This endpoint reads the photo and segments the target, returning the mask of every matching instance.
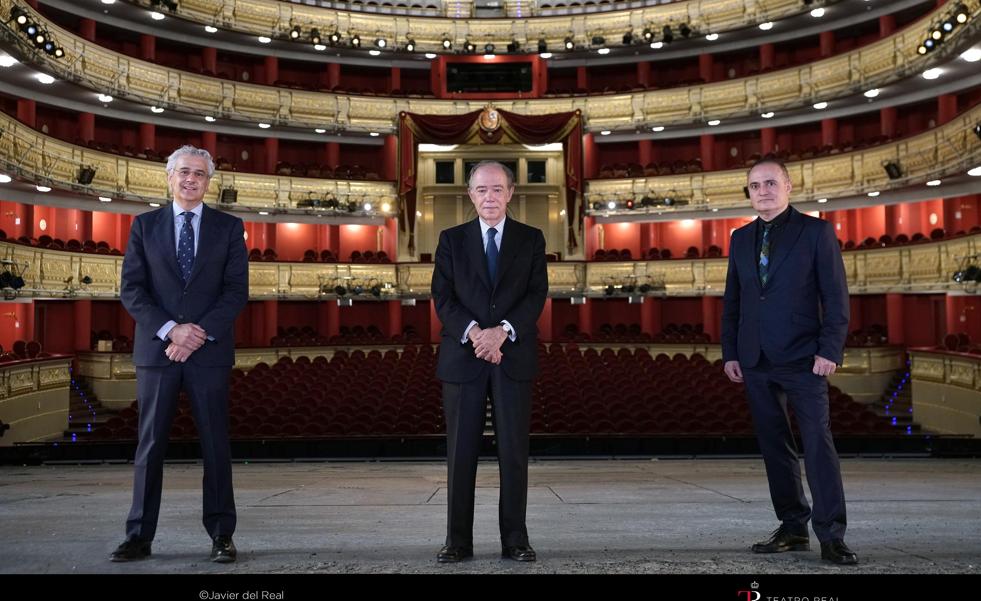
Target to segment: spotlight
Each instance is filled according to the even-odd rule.
[[[351,46],[356,47],[360,47],[361,43],[360,36],[356,34],[351,37]]]
[[[487,43],[484,47],[484,53],[489,55],[493,55],[495,50],[495,45],[492,43]]]
[[[945,33],[949,33],[953,31],[955,25],[954,21],[948,18],[941,23],[941,28]]]
[[[564,40],[564,46],[566,50],[573,50],[575,46],[575,45],[574,41],[572,37],[566,37]]]
[[[444,37],[441,43],[444,50],[450,50],[452,47],[452,43],[450,39],[446,37]]]
[[[43,46],[43,51],[50,55],[55,55],[55,43],[51,40],[47,40]]]
[[[625,207],[629,210],[633,210],[635,205],[635,203],[633,199],[628,199],[625,203]]]
[[[408,39],[408,40],[405,47],[406,51],[410,52],[414,52],[416,48],[416,42],[412,39]]]
[[[955,8],[953,15],[954,20],[959,24],[964,24],[968,19],[969,15],[963,3],[959,3]]]
[[[62,47],[56,47],[54,51],[54,55],[56,58],[60,58],[64,57],[65,53]]]
[[[520,46],[520,45],[516,40],[512,39],[510,43],[509,43],[506,48],[508,53],[513,53],[517,52]]]
[[[387,43],[386,39],[382,38],[377,38],[375,41],[375,46],[380,49],[383,49],[387,47]]]
[[[237,190],[231,187],[221,188],[219,195],[219,204],[235,204],[237,201]]]
[[[542,38],[538,40],[537,48],[539,53],[547,52],[548,50],[548,45],[545,39],[543,38]]]
[[[689,25],[683,22],[678,28],[679,32],[682,36],[682,37],[686,38],[690,37],[692,31]]]
[[[295,26],[290,30],[289,34],[289,38],[295,40],[300,38],[302,32],[300,26]]]
[[[77,177],[77,182],[82,185],[91,185],[92,181],[93,181],[96,174],[96,170],[91,166],[82,166],[79,170]]]
[[[602,203],[598,201],[594,201],[592,204],[592,208],[594,211],[598,211],[602,209]]]
[[[980,139],[981,139],[981,122],[979,122],[974,126],[973,130],[974,134]]]
[[[643,37],[646,42],[650,42],[654,39],[654,34],[652,30],[648,27],[643,30]]]
[[[663,42],[670,44],[674,39],[672,31],[670,25],[665,25],[662,29],[662,34]]]
[[[310,39],[311,43],[315,45],[321,45],[322,39],[318,28],[312,28],[311,30]]]
[[[628,31],[623,34],[622,41],[622,45],[628,46],[633,43],[633,35],[632,31]]]
[[[465,51],[469,53],[470,53],[474,52],[476,47],[473,43],[468,40],[466,40],[464,46]]]
[[[889,179],[894,180],[902,178],[902,171],[898,163],[891,161],[883,163],[883,167]]]
[[[28,21],[28,17],[25,10],[20,7],[15,5],[11,9],[10,14],[10,18],[19,26],[24,26]]]
[[[348,211],[352,213],[357,211],[358,209],[358,204],[355,200],[350,200],[349,202],[348,200],[346,207]]]
[[[928,38],[923,42],[922,46],[925,50],[924,54],[931,51],[935,49],[936,43],[932,38]]]
[[[602,36],[593,36],[591,39],[591,45],[601,47],[605,45],[605,38]]]
[[[339,32],[335,31],[329,35],[329,42],[333,45],[339,43],[341,39]]]

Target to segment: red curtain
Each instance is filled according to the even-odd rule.
[[[475,111],[461,115],[449,116],[422,115],[404,112],[400,113],[399,150],[399,168],[400,226],[409,236],[409,251],[414,252],[415,247],[414,234],[416,214],[416,148],[419,143],[454,144],[497,144],[507,136],[509,142],[527,144],[541,144],[562,142],[564,150],[566,197],[566,219],[569,232],[569,253],[577,249],[574,225],[578,198],[582,198],[583,177],[582,124],[580,111],[530,116],[499,110],[500,126],[493,131],[486,131],[479,126],[479,119],[483,111]]]

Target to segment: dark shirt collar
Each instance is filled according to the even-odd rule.
[[[762,217],[758,217],[758,221],[760,225],[771,225],[775,228],[781,228],[787,221],[791,212],[791,207],[790,205],[782,212],[770,221],[763,220]]]

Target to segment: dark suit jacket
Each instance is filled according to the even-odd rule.
[[[492,364],[476,357],[471,343],[461,344],[465,330],[473,319],[482,328],[494,327],[505,319],[516,329],[516,342],[506,340],[502,347],[503,357],[501,366],[507,376],[515,380],[530,381],[537,373],[537,321],[543,309],[548,289],[544,236],[540,230],[508,218],[504,226],[495,281],[491,282],[488,273],[480,225],[477,219],[443,231],[438,243],[431,289],[436,310],[443,327],[436,375],[445,382],[461,383],[473,380]]]
[[[240,219],[205,206],[201,215],[198,246],[190,279],[185,288],[177,265],[174,218],[172,207],[168,205],[157,210],[139,215],[133,222],[122,268],[121,301],[136,322],[133,361],[139,367],[165,366],[171,363],[164,352],[168,342],[157,337],[157,331],[170,320],[200,325],[213,340],[207,342],[190,356],[189,363],[205,366],[232,366],[234,362],[234,321],[248,301],[248,265],[243,223]]]
[[[758,363],[761,349],[772,363],[781,364],[818,355],[841,365],[849,321],[849,299],[843,261],[832,224],[803,214],[791,207],[791,212],[771,255],[767,286],[761,290],[756,247],[756,220],[734,231],[731,238],[722,323],[722,348],[724,361],[738,360],[742,367],[753,367]]]

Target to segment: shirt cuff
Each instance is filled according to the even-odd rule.
[[[511,332],[509,335],[509,339],[512,343],[516,341],[516,331],[510,322],[506,320],[502,320],[501,323],[506,325],[510,328]]]
[[[472,320],[465,330],[465,331],[461,340],[461,344],[466,344],[469,338],[469,333],[473,326],[477,325],[477,322],[474,320]]]
[[[168,340],[167,336],[168,336],[170,332],[177,324],[174,320],[170,320],[163,325],[157,332],[157,337],[164,341]]]

